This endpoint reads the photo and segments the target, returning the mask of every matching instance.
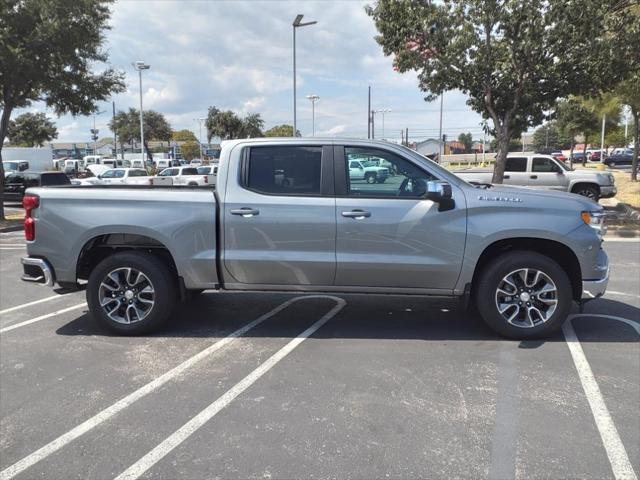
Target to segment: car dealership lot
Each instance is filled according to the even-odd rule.
[[[153,336],[124,338],[109,335],[86,314],[83,291],[52,298],[52,290],[19,282],[19,257],[25,253],[21,232],[0,235],[0,479],[9,478],[127,478],[375,478],[457,477],[472,478],[632,478],[640,473],[640,345],[637,331],[640,319],[639,241],[605,242],[611,260],[612,276],[607,295],[586,305],[585,314],[574,317],[566,335],[576,334],[570,348],[562,333],[546,341],[516,342],[497,338],[476,316],[460,308],[456,301],[395,296],[309,296],[206,293],[183,306],[170,326]]]

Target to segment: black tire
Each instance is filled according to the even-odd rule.
[[[573,303],[572,287],[567,274],[556,262],[548,257],[532,251],[521,250],[506,253],[493,260],[480,274],[474,300],[483,319],[492,330],[505,337],[523,340],[545,337],[558,330],[567,318]],[[503,280],[509,273],[525,268],[538,270],[546,275],[555,284],[557,305],[554,310],[546,321],[532,326],[524,326],[526,319],[522,321],[523,325],[515,325],[509,322],[498,310],[497,291]],[[525,316],[526,304],[520,309]],[[512,295],[514,299],[521,300],[517,295]],[[513,310],[507,310],[506,315],[510,315]],[[517,317],[514,322],[519,323]]]
[[[376,174],[374,173],[367,173],[365,176],[365,180],[368,184],[372,184],[376,183]]]
[[[204,289],[187,289],[186,292],[186,296],[185,301],[191,300],[190,299],[198,296],[204,292]]]
[[[579,185],[573,189],[572,193],[574,193],[591,199],[597,202],[600,197],[600,192],[598,188],[594,186],[588,185]]]
[[[89,278],[86,291],[86,297],[90,312],[94,318],[113,332],[123,335],[138,335],[147,333],[160,327],[169,317],[173,311],[177,301],[177,279],[175,274],[161,258],[145,252],[127,251],[111,255],[98,264],[93,270]],[[101,286],[109,273],[121,268],[131,268],[145,275],[150,282],[154,292],[153,297],[154,303],[145,314],[144,318],[130,323],[121,323],[111,318],[100,304]],[[122,304],[126,307],[126,301]]]
[[[188,186],[198,186],[198,183],[196,182],[190,182],[189,181]]]
[[[385,183],[385,182],[387,178],[385,177],[381,178],[380,177],[377,181],[378,184],[381,184]]]
[[[608,166],[611,168],[615,168],[616,164],[616,163],[612,161],[608,163]]]

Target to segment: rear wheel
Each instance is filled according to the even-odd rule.
[[[500,256],[482,272],[476,294],[476,304],[481,315],[487,324],[496,332],[506,337],[520,339],[538,338],[549,335],[560,327],[569,313],[573,300],[571,283],[565,271],[553,260],[543,255],[529,251],[513,251]]]
[[[372,184],[376,183],[376,174],[374,173],[368,173],[365,175],[365,179],[368,184]]]
[[[167,320],[176,303],[176,276],[161,259],[149,253],[132,251],[113,254],[100,262],[90,275],[86,292],[87,302],[92,315],[109,329],[119,334],[134,335],[146,333],[157,328]]]

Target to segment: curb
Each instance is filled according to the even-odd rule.
[[[619,203],[616,207],[616,209],[621,211],[632,219],[636,221],[640,221],[640,212],[629,205],[625,203]]]

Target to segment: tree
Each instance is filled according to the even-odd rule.
[[[633,127],[634,149],[631,172],[631,181],[638,181],[638,158],[640,147],[640,66],[635,73],[626,80],[620,83],[616,88],[616,92],[621,101],[630,108],[633,120]]]
[[[96,108],[96,102],[106,100],[112,93],[124,91],[123,74],[110,68],[98,73],[99,64],[108,61],[108,55],[102,48],[105,30],[109,28],[110,8],[111,0],[0,0],[0,108],[2,112],[0,119],[0,160],[3,141],[7,135],[13,109],[26,107],[35,101],[42,101],[58,115],[69,113],[75,115],[92,113]],[[4,218],[3,200],[4,184],[4,172],[0,161],[0,220]]]
[[[133,144],[140,139],[140,122],[139,112],[134,108],[130,108],[127,112],[123,111],[119,111],[109,123],[109,127],[117,136],[120,140],[120,142]],[[171,139],[172,133],[172,129],[163,114],[151,110],[143,112],[143,123],[145,144],[144,147],[149,159],[153,159],[152,153],[148,146],[148,141],[153,140],[158,140],[167,141]]]
[[[198,142],[194,140],[188,140],[180,146],[180,150],[184,159],[189,161],[195,158],[198,158],[200,154],[200,146]]]
[[[215,135],[223,140],[253,137],[263,137],[262,129],[265,123],[259,114],[248,114],[243,120],[231,110],[222,111],[214,106],[208,108],[208,114],[205,123],[207,130],[208,143]]]
[[[508,152],[522,152],[522,142],[521,138],[513,138],[509,140]],[[495,138],[490,141],[489,147],[490,151],[496,151],[498,147],[498,143]]]
[[[403,0],[378,0],[374,7],[367,7],[367,11],[374,20],[379,34],[376,38],[386,55],[395,55],[394,67],[401,72],[418,71],[419,87],[427,93],[425,100],[431,101],[444,92],[457,89],[468,95],[468,104],[486,119],[491,119],[493,126],[490,133],[497,138],[498,145],[493,182],[502,183],[509,142],[531,126],[539,125],[559,98],[564,98],[571,94],[589,94],[626,76],[629,69],[623,58],[631,54],[640,40],[627,10],[615,11],[619,0],[568,0],[549,2],[545,0],[449,0],[442,2]],[[625,33],[632,30],[635,38]]]
[[[458,138],[458,141],[464,145],[465,151],[464,153],[471,153],[473,146],[473,138],[471,133],[461,133]]]
[[[535,130],[533,136],[533,144],[535,152],[542,152],[548,150],[556,150],[569,149],[571,146],[571,137],[563,133],[559,127],[557,121],[551,121]]]
[[[593,112],[586,107],[580,98],[572,97],[564,101],[558,103],[555,110],[555,114],[558,127],[562,133],[570,138],[570,153],[569,157],[570,165],[573,165],[573,152],[575,145],[575,137],[579,134],[584,135],[585,153],[582,160],[586,162],[586,146],[589,135],[598,130],[598,118]]]
[[[173,131],[171,135],[171,140],[176,141],[191,141],[196,142],[198,141],[195,135],[192,131],[186,129],[182,129],[184,130]]]
[[[15,120],[10,120],[8,131],[8,136],[11,143],[17,145],[29,147],[40,146],[45,142],[50,141],[58,136],[58,132],[54,123],[46,117],[45,113],[28,113],[17,116]]]
[[[278,125],[273,127],[265,132],[263,136],[270,137],[293,137],[293,127],[287,124]],[[298,131],[296,136],[301,136],[300,132]]]

